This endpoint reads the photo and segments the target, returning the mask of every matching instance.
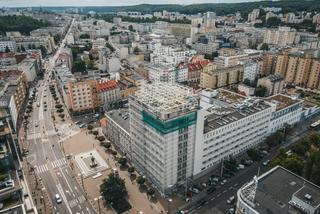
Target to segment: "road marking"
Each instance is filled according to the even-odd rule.
[[[81,211],[81,208],[80,203],[78,206]]]
[[[216,198],[214,197],[210,199],[212,201]]]
[[[77,190],[78,190],[77,186],[74,186],[74,189]]]
[[[230,190],[234,188],[232,187],[231,185],[228,189]]]
[[[82,195],[78,197],[78,199],[79,203],[83,203],[86,199],[85,199],[84,195]]]
[[[87,212],[90,214],[91,213],[88,207],[86,207]]]
[[[233,185],[235,186],[233,187],[235,187],[239,184],[237,183]]]
[[[66,162],[65,158],[60,158],[62,159],[58,159],[52,162],[53,168],[57,168],[62,166],[66,164]]]
[[[219,197],[221,196],[221,193],[220,193],[216,196]]]
[[[49,170],[47,166],[47,164],[42,164],[44,165],[35,166],[36,170],[37,175],[38,174],[43,173]]]
[[[54,207],[53,205],[54,209],[55,211],[56,209],[55,205]]]
[[[75,207],[75,205],[76,207],[78,203],[77,199],[73,199],[68,202],[71,208]]]
[[[59,192],[60,192],[61,196],[65,202],[67,202],[67,199],[64,193],[60,184],[56,185]],[[71,208],[70,207],[68,203],[66,203],[65,203],[68,210],[70,214],[72,214]]]
[[[227,191],[228,190],[224,190],[223,193],[226,193]]]

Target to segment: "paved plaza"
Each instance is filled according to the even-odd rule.
[[[75,160],[80,170],[80,171],[85,178],[93,175],[105,170],[110,167],[107,164],[98,153],[96,150],[92,150],[87,152],[86,152],[75,155]],[[95,166],[92,165],[94,162]],[[93,157],[93,162],[92,160]]]

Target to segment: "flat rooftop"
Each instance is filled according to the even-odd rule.
[[[301,200],[306,202],[305,196],[307,194],[311,195],[312,199],[307,201],[307,203],[312,205],[314,207],[320,205],[320,187],[315,185],[301,177],[289,171],[282,167],[278,166],[265,173],[258,178],[258,183],[253,203],[254,203],[255,207],[253,208],[261,214],[278,214],[299,213],[303,213],[289,204],[292,199],[292,196],[295,195]],[[241,189],[242,196],[246,195],[244,189],[250,185],[250,183]]]
[[[130,131],[130,125],[129,120],[130,122],[129,113],[129,109],[127,108],[120,108],[122,109],[117,109],[104,113],[108,116],[113,120],[121,127],[126,131],[129,133]],[[125,116],[125,114],[127,117],[127,119],[123,119],[126,118]]]
[[[155,83],[150,84],[145,84],[140,87],[130,99],[137,101],[141,105],[149,112],[163,120],[169,119],[176,116],[196,110],[198,106],[198,102],[191,88],[185,87],[177,84]]]
[[[206,107],[207,114],[206,118],[206,122],[204,126],[204,133],[206,133],[239,120],[241,119],[257,113],[261,111],[271,107],[268,103],[265,102],[261,99],[253,98],[249,98],[233,92],[221,89],[207,92],[212,94],[211,95],[212,102],[209,107]]]
[[[267,98],[265,98],[265,100],[274,104],[276,104],[276,111],[282,110],[283,109],[300,102],[302,102],[304,101],[296,98],[290,97],[282,94],[278,94]]]

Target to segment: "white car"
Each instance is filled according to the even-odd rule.
[[[55,199],[58,204],[62,203],[62,200],[59,194],[56,194],[55,197]]]

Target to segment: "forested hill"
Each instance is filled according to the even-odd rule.
[[[4,35],[6,31],[18,31],[22,33],[27,35],[33,30],[43,27],[49,26],[51,24],[48,22],[40,21],[28,16],[0,16],[0,34]]]
[[[254,2],[232,3],[217,3],[195,4],[189,5],[167,4],[160,5],[143,4],[132,6],[128,6],[110,7],[106,6],[94,7],[83,7],[83,12],[86,13],[90,11],[101,12],[107,12],[130,11],[137,11],[145,13],[152,13],[156,11],[161,11],[165,10],[170,11],[174,11],[186,14],[193,14],[206,12],[211,11],[215,12],[219,15],[225,15],[233,13],[240,11],[244,16],[253,9],[258,8],[261,6],[266,7],[279,7],[283,8],[283,12],[292,12],[304,10],[307,11],[312,11],[316,10],[320,11],[320,0],[284,0],[280,1],[260,1]],[[62,10],[64,7],[60,7],[50,8],[48,7],[44,9],[53,10]]]

